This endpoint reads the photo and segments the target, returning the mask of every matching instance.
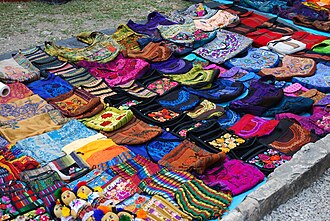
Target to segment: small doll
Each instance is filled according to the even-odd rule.
[[[70,216],[63,216],[62,209],[63,211],[63,206],[60,202],[60,200],[58,200],[55,202],[57,203],[52,206],[52,210],[53,214],[51,214],[59,220],[64,221],[74,221],[74,218],[73,217],[69,215]]]
[[[87,182],[82,181],[81,183],[80,181],[74,189],[74,191],[79,199],[87,200],[87,202],[91,204],[92,207],[96,208],[99,206],[110,206],[110,208],[111,208],[113,204],[111,200],[107,200],[103,195],[102,192],[102,188],[98,187],[99,188],[94,188],[95,192],[91,187],[87,186]]]
[[[61,203],[68,207],[69,207],[69,211],[67,208],[62,208],[62,216],[66,217],[71,215],[74,219],[80,218],[82,220],[86,220],[89,215],[93,212],[94,208],[86,201],[82,199],[78,199],[74,193],[74,192],[69,189],[65,187],[58,189],[55,193],[55,198],[60,199]]]

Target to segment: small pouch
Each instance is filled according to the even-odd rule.
[[[161,96],[173,90],[174,89],[179,87],[180,85],[179,83],[168,78],[161,78],[159,79],[158,79],[153,82],[148,83],[146,87],[150,90],[155,92],[160,96]]]
[[[181,89],[177,89],[157,99],[158,103],[165,108],[172,110],[176,112],[181,112],[186,111],[193,108],[198,105],[200,101],[199,97],[193,94],[192,94],[185,90]]]
[[[259,137],[270,134],[278,124],[278,120],[267,120],[263,118],[249,114],[245,114],[236,124],[229,128],[231,130],[236,134],[244,138],[251,138],[256,136]]]
[[[321,92],[316,89],[313,89],[309,90],[301,94],[300,96],[312,99],[313,100],[315,101],[313,102],[317,102],[323,99],[326,95],[326,94]]]
[[[252,44],[253,40],[240,34],[239,34],[221,29],[221,30],[217,31],[217,37],[212,41],[193,51],[195,53],[203,58],[208,60],[214,63],[221,64],[242,52],[248,49]]]
[[[175,81],[179,82],[183,85],[188,86],[192,88],[201,88],[207,86],[215,80],[219,76],[220,70],[217,69],[213,70],[204,70],[204,68],[200,65],[195,65],[190,71],[184,74],[177,75],[175,74],[167,75],[163,75],[170,78]]]
[[[173,56],[166,61],[160,62],[155,62],[151,64],[151,68],[155,69],[164,74],[183,74],[189,71],[193,66],[193,64],[192,63],[181,58],[178,58],[174,56]]]
[[[202,121],[198,121],[191,119],[190,121],[184,122],[180,124],[173,128],[173,130],[171,132],[177,136],[183,139],[185,139],[187,135],[187,132],[202,125],[203,123]]]
[[[284,55],[288,54],[292,54],[303,50],[306,49],[306,44],[302,42],[295,40],[288,36],[287,37],[283,37],[279,39],[274,40],[267,43],[267,47],[272,50],[280,54]]]
[[[76,117],[83,118],[85,113],[89,115],[89,113],[88,112],[100,105],[100,98],[96,97],[88,92],[77,88],[72,89],[74,90],[69,91],[69,92],[58,96],[54,98],[50,98],[46,100],[57,109],[61,111],[63,115],[70,117]]]
[[[270,148],[265,147],[267,146],[261,146],[259,149],[259,147],[250,151],[245,157],[244,161],[255,166],[262,172],[266,175],[270,174],[272,172],[277,168],[287,162],[291,160],[292,157],[283,153],[282,153],[277,150]]]
[[[152,91],[157,93],[159,96],[163,95],[176,88],[180,87],[180,85],[179,83],[168,78],[163,77],[158,71],[154,70],[152,71],[150,71],[142,76],[142,77],[136,80],[136,81],[140,82],[148,89]]]
[[[287,87],[286,87],[283,89],[284,95],[289,96],[295,97],[299,96],[303,93],[307,91],[308,91],[308,89],[304,87],[300,84],[299,83],[295,83],[291,85]]]
[[[313,75],[316,69],[316,63],[313,59],[296,57],[295,56],[285,55],[282,60],[282,66],[273,68],[265,68],[263,69],[258,73],[260,76],[271,75],[275,76],[276,80],[291,80],[293,76],[294,77],[308,77]]]
[[[259,29],[259,30],[246,34],[246,36],[252,39],[253,39],[253,46],[257,47],[261,47],[266,46],[268,42],[281,38],[283,35],[279,33],[273,32],[267,29]]]

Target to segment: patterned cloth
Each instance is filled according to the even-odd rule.
[[[53,131],[36,136],[24,139],[17,142],[15,146],[21,150],[25,154],[34,158],[43,165],[45,165],[55,159],[61,157],[65,155],[61,150],[64,146],[75,140],[83,138],[96,134],[96,132],[87,128],[81,123],[76,120],[72,120],[65,124],[61,129]]]
[[[47,77],[46,78],[35,81],[27,85],[29,89],[33,91],[33,93],[37,94],[44,99],[53,98],[66,93],[73,89],[72,88],[72,87],[69,83],[58,76],[56,76],[53,74],[49,73]]]
[[[143,191],[149,195],[157,195],[161,196],[165,199],[174,204],[177,205],[176,201],[175,200],[175,192],[185,183],[193,179],[193,175],[187,172],[183,171],[177,171],[175,170],[171,171],[165,168],[163,168],[158,172],[150,177],[149,177],[145,179],[139,184],[139,188]]]
[[[49,54],[53,56],[58,56],[59,59],[65,61],[77,62],[81,60],[92,61],[96,61],[101,63],[105,63],[110,61],[114,59],[118,54],[121,48],[119,44],[109,36],[99,32],[83,32],[78,35],[77,39],[89,44],[89,46],[84,48],[70,48],[59,46],[52,42],[45,42],[45,51]]]
[[[0,104],[8,103],[16,101],[30,96],[34,94],[33,93],[28,87],[27,88],[24,84],[17,82],[16,83],[8,84],[9,89],[10,87],[10,92],[8,96],[4,97],[0,97]]]
[[[46,113],[54,109],[51,105],[50,105],[44,100],[37,95],[32,95],[32,96],[21,99],[11,103],[0,104],[0,126],[16,123],[19,121],[41,114]]]
[[[224,30],[218,30],[217,33],[217,37],[211,42],[193,51],[193,52],[207,60],[215,63],[220,64],[237,55],[251,46],[253,40],[242,35],[231,32]]]
[[[34,66],[32,64],[25,56],[20,53],[17,53],[16,55],[9,59],[4,60],[0,61],[0,80],[4,83],[12,83],[17,82],[26,83],[31,82],[40,78],[40,71]]]
[[[103,64],[96,62],[80,61],[77,65],[87,68],[90,73],[95,77],[99,79],[103,78],[108,85],[112,87],[124,84],[138,77],[143,75],[147,70],[149,68],[149,64],[145,60],[136,58],[125,58],[121,53],[114,61]]]

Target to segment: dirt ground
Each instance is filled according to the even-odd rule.
[[[166,13],[189,6],[191,3],[181,0],[83,0],[73,0],[63,5],[51,5],[41,2],[15,2],[5,3],[0,1],[0,54],[13,51],[20,49],[29,48],[37,45],[41,45],[46,41],[56,41],[74,36],[82,31],[97,31],[111,28],[115,28],[122,23],[126,23],[130,19],[137,21],[145,20],[147,15],[153,11],[158,11]]]

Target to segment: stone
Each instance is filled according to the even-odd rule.
[[[258,201],[248,196],[245,199],[242,203],[238,205],[236,209],[242,214],[246,221],[247,220],[251,220],[251,221],[255,220],[259,220],[264,216],[260,216],[260,210]]]
[[[52,34],[52,32],[50,31],[44,30],[46,31],[42,31],[41,34],[43,36],[47,36]]]
[[[221,221],[243,221],[245,220],[243,215],[241,214],[243,213],[241,213],[235,209],[235,210],[232,211],[227,215],[222,218],[221,217]]]

